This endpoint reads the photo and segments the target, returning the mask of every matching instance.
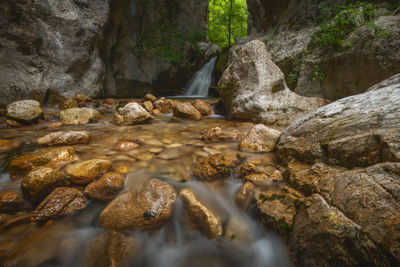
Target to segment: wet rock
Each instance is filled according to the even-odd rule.
[[[169,99],[161,98],[160,99],[154,102],[154,108],[160,111],[160,112],[165,114],[172,113],[174,109],[175,105],[175,101]]]
[[[238,155],[230,154],[225,154],[221,153],[223,154],[218,154],[210,156],[206,158],[201,158],[196,161],[193,167],[193,171],[194,175],[204,180],[209,181],[220,179],[224,178],[230,175],[231,171],[230,168],[235,167],[239,163],[240,159]]]
[[[36,121],[43,116],[43,113],[40,107],[40,103],[34,100],[24,100],[20,101],[14,102],[7,106],[6,116],[10,119],[23,123],[27,124],[32,123]]]
[[[188,102],[184,102],[182,103],[176,103],[176,104],[173,111],[173,116],[179,118],[194,120],[201,120],[202,115],[201,114],[200,112],[189,103]]]
[[[8,152],[14,150],[18,145],[12,141],[10,140],[0,140],[0,153]]]
[[[255,186],[251,182],[247,182],[241,187],[240,188],[235,197],[235,202],[238,207],[242,210],[246,210],[249,205],[254,198],[254,190]]]
[[[202,132],[202,140],[206,141],[204,142],[216,141],[220,142],[222,141],[235,142],[239,140],[239,134],[235,132],[229,133],[224,131],[219,127],[214,127],[216,128],[207,129],[203,131]]]
[[[121,140],[114,146],[114,150],[121,151],[130,151],[135,149],[139,147],[139,144],[136,143],[131,141],[125,141]]]
[[[142,161],[148,161],[152,159],[153,159],[154,155],[151,153],[139,153],[141,154],[137,155],[136,159]]]
[[[153,102],[157,100],[157,98],[153,95],[149,93],[145,95],[144,98],[145,100]]]
[[[113,98],[105,98],[102,102],[104,107],[105,105],[109,106],[115,106],[118,102],[118,100]]]
[[[63,147],[65,148],[54,149],[48,152],[39,154],[31,154],[25,155],[15,159],[10,163],[9,170],[11,178],[15,179],[22,178],[26,175],[32,170],[36,167],[42,166],[46,166],[52,168],[62,167],[69,162],[77,159],[75,151],[72,147]]]
[[[46,126],[49,128],[57,128],[62,126],[63,125],[62,122],[52,122],[54,123],[50,123]]]
[[[99,159],[90,160],[73,164],[67,166],[65,170],[66,174],[70,176],[69,177],[72,182],[76,184],[87,184],[91,182],[95,179],[100,175],[105,173],[111,169],[112,165],[111,161],[107,160]]]
[[[99,217],[100,223],[104,228],[112,230],[155,230],[162,226],[172,215],[174,205],[176,197],[176,191],[172,186],[164,182],[154,179],[152,179],[145,182],[139,187],[121,195],[114,199],[102,212]]]
[[[182,189],[180,195],[183,200],[185,204],[186,211],[190,220],[194,226],[206,235],[209,239],[221,237],[222,233],[222,228],[220,220],[214,213],[202,204],[196,197],[193,192],[187,189]]]
[[[177,159],[183,155],[187,150],[185,149],[184,151],[182,148],[178,147],[174,148],[170,148],[166,149],[162,152],[160,154],[156,157],[164,160],[172,160]]]
[[[275,145],[277,142],[281,134],[281,132],[271,128],[265,126],[260,124],[254,126],[248,133],[246,137],[241,141],[239,146],[240,150],[250,152],[266,152],[274,150]]]
[[[198,99],[199,100],[195,100],[192,104],[201,114],[203,116],[209,116],[213,114],[213,111],[210,105],[207,103],[203,101]]]
[[[86,196],[94,200],[102,201],[106,201],[114,198],[124,187],[124,175],[114,172],[110,172],[104,174],[101,178],[96,181],[91,183],[85,188],[84,193]]]
[[[73,131],[65,132],[61,131],[59,132],[54,132],[42,137],[37,140],[38,145],[43,146],[67,145],[84,144],[88,143],[90,140],[91,136],[89,132],[85,131]]]
[[[81,94],[77,94],[75,97],[76,101],[78,102],[78,106],[81,107],[85,107],[87,103],[91,102],[92,100],[93,99],[85,95]]]
[[[69,182],[65,175],[58,171],[47,167],[38,167],[33,169],[30,173],[23,178],[21,185],[21,190],[24,196],[24,198],[33,203],[38,202],[42,200],[56,188],[59,187],[68,186]]]
[[[283,72],[272,61],[264,43],[258,40],[254,40],[245,44],[241,49],[238,55],[224,72],[219,82],[219,86],[218,91],[224,103],[225,108],[230,118],[258,122],[268,124],[276,123],[284,125],[309,112],[323,105],[322,99],[302,97],[291,91],[286,85]]]
[[[23,125],[23,124],[17,121],[9,119],[7,119],[6,122],[7,126],[12,127],[22,127]]]
[[[244,163],[240,165],[236,172],[240,178],[244,178],[246,176],[257,173],[257,168],[255,164],[251,163]]]
[[[142,105],[143,105],[143,106],[148,112],[152,112],[154,108],[153,105],[154,104],[150,101],[144,101]]]
[[[154,109],[152,112],[153,115],[160,115],[161,113],[162,112],[158,109]]]
[[[118,110],[114,115],[114,122],[118,125],[133,125],[142,123],[153,119],[153,117],[142,107],[138,104],[134,102],[131,102],[126,105],[122,108],[118,109]]]
[[[15,213],[15,212],[23,210],[27,208],[27,204],[25,203],[22,195],[20,191],[6,191],[8,192],[4,192],[0,193],[0,213]]]
[[[59,105],[59,107],[62,111],[63,110],[71,108],[78,108],[78,101],[77,103],[76,99],[72,98],[66,98],[68,99],[63,99]]]
[[[84,124],[92,123],[96,122],[101,118],[101,114],[96,110],[89,108],[72,108],[60,111],[60,119],[63,124],[71,125]]]
[[[131,263],[135,257],[135,256],[139,254],[141,250],[141,246],[139,241],[133,237],[124,234],[119,232],[113,231],[108,231],[90,240],[86,246],[83,257],[82,261],[81,266],[94,267],[126,267],[131,266]]]
[[[273,182],[282,181],[283,179],[283,177],[281,173],[277,170],[270,174],[260,173],[252,174],[245,176],[243,179],[244,182],[251,182],[258,186],[266,186],[270,183]]]
[[[40,222],[59,217],[64,216],[83,209],[86,207],[86,203],[85,198],[83,192],[75,188],[69,187],[59,187],[50,193],[40,204],[34,211],[31,217],[31,221],[36,222]]]

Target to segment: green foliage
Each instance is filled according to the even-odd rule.
[[[342,51],[353,46],[352,41],[346,41],[349,35],[359,27],[366,25],[370,28],[374,30],[376,36],[383,36],[388,34],[387,32],[383,31],[372,22],[375,18],[379,17],[378,8],[376,5],[368,2],[358,1],[359,2],[340,5],[334,5],[333,7],[320,9],[320,31],[311,36],[314,45],[321,48],[332,47],[337,51]]]
[[[270,196],[265,196],[264,194],[260,194],[259,197],[260,201],[262,201],[262,203],[267,202],[265,201],[281,200],[285,198],[287,196],[278,194],[273,194]]]
[[[317,65],[313,65],[312,69],[313,73],[313,76],[312,80],[315,81],[322,81],[325,75],[323,71],[322,71],[320,66]]]
[[[209,5],[208,30],[208,35],[210,41],[217,44],[222,48],[228,47],[234,44],[236,38],[241,37],[247,36],[247,20],[248,14],[247,5],[245,0],[210,0]]]
[[[293,230],[294,226],[294,222],[290,225],[289,225],[286,223],[284,218],[280,218],[278,222],[278,225],[279,231],[284,238],[286,242],[288,242],[290,238],[290,236]]]

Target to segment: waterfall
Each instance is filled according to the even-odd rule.
[[[195,74],[189,83],[187,89],[185,93],[185,96],[196,97],[208,97],[208,93],[212,80],[212,75],[215,65],[216,59],[217,61],[217,56],[215,56],[206,64],[204,65],[202,69],[195,73]]]

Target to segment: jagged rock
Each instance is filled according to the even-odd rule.
[[[202,116],[200,112],[188,102],[177,102],[173,110],[173,116],[179,118],[194,120],[201,120]]]
[[[96,179],[99,175],[104,174],[112,168],[112,162],[108,160],[98,159],[93,159],[86,161],[82,162],[73,164],[67,166],[65,170],[66,174],[70,176],[69,177],[72,182],[76,184],[87,184],[91,182]]]
[[[10,175],[12,179],[22,178],[26,175],[32,170],[36,167],[42,166],[46,166],[52,168],[59,168],[63,166],[69,162],[77,159],[75,151],[72,147],[65,147],[58,149],[54,149],[48,152],[39,154],[30,154],[22,156],[11,161],[9,168]]]
[[[152,112],[154,108],[154,107],[151,101],[144,101],[142,105],[143,105],[143,107],[147,110],[145,111]]]
[[[130,265],[130,264],[137,254],[139,254],[141,250],[140,242],[135,238],[116,231],[108,231],[90,240],[86,246],[83,257],[81,266],[94,267],[107,267],[111,266],[116,267],[126,267]]]
[[[38,167],[33,169],[30,173],[23,178],[21,185],[21,191],[23,192],[24,198],[33,203],[36,203],[41,201],[57,187],[61,187],[68,186],[69,182],[65,175],[58,171],[47,167]]]
[[[138,104],[134,102],[131,102],[126,105],[122,108],[119,109],[114,115],[114,122],[119,125],[133,125],[145,122],[153,119],[153,117],[142,107]]]
[[[256,174],[257,172],[257,168],[255,164],[251,163],[245,163],[240,165],[236,172],[240,178],[243,178],[247,176],[252,174]]]
[[[201,203],[196,197],[193,192],[187,189],[182,189],[180,195],[183,200],[185,204],[186,211],[188,215],[189,219],[192,223],[194,225],[210,239],[220,237],[222,234],[222,228],[220,220],[215,214]]]
[[[43,116],[43,112],[40,107],[40,103],[34,100],[24,100],[20,101],[14,102],[7,106],[6,115],[9,118],[16,121],[23,123],[32,123],[36,121]]]
[[[112,201],[102,212],[99,217],[100,223],[104,228],[112,230],[155,230],[162,226],[172,215],[174,205],[176,197],[176,191],[172,186],[164,182],[155,179],[151,179],[142,184],[141,186],[119,196]]]
[[[59,108],[62,110],[73,108],[78,108],[78,103],[76,99],[74,98],[66,98],[68,99],[64,99],[59,105]]]
[[[38,145],[43,146],[65,145],[85,144],[89,142],[91,137],[89,132],[85,131],[73,131],[65,132],[62,131],[58,132],[54,132],[42,137],[37,140]]]
[[[60,119],[63,124],[72,125],[82,124],[86,124],[96,122],[101,118],[101,114],[96,110],[89,108],[84,107],[82,108],[72,108],[60,111]]]
[[[220,80],[218,91],[224,103],[226,110],[231,118],[271,124],[275,123],[284,125],[309,112],[323,105],[322,99],[310,98],[302,97],[290,91],[287,87],[284,79],[284,75],[281,71],[272,61],[264,43],[258,40],[254,40],[245,44],[241,49],[238,55],[225,71]]]
[[[85,195],[94,200],[102,201],[106,201],[114,198],[124,187],[124,175],[114,172],[105,173],[100,179],[87,185],[84,191]]]
[[[3,213],[12,213],[20,211],[25,209],[27,206],[20,191],[9,191],[5,192],[1,192],[0,195],[0,212]]]
[[[216,128],[207,129],[202,132],[202,140],[207,141],[205,142],[218,141],[225,141],[234,142],[239,140],[239,134],[235,132],[229,133],[225,131],[224,131],[219,127],[214,127]]]
[[[147,102],[148,101],[153,102],[157,100],[157,98],[153,95],[149,93],[145,95],[144,98]]]
[[[213,114],[213,111],[210,105],[207,103],[201,100],[195,100],[192,104],[201,114],[203,116],[209,116]]]
[[[36,222],[46,221],[51,219],[70,214],[76,211],[84,209],[86,206],[85,198],[83,192],[75,188],[69,187],[58,187],[47,196],[34,211],[31,217],[31,221]]]
[[[194,163],[193,167],[193,171],[194,175],[204,180],[209,181],[220,179],[224,178],[230,175],[232,166],[233,168],[239,163],[240,159],[239,155],[229,154],[217,154],[204,158],[200,158]]]
[[[253,199],[255,194],[254,190],[255,186],[251,182],[247,182],[242,186],[241,186],[239,190],[236,194],[235,198],[235,202],[238,207],[243,210],[246,210],[249,205]]]
[[[253,152],[266,152],[274,150],[275,145],[277,142],[281,134],[281,132],[271,128],[267,127],[262,124],[257,125],[253,126],[244,139],[240,143],[239,147],[242,151]]]
[[[153,103],[154,107],[154,109],[158,110],[162,113],[172,113],[174,109],[175,105],[175,101],[169,99],[161,98],[160,99],[156,101]]]

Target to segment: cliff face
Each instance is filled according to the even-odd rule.
[[[276,1],[272,0],[247,0],[250,14],[249,21],[249,39],[258,39],[265,42],[273,60],[282,70],[285,74],[287,84],[294,91],[305,96],[317,96],[335,100],[348,96],[364,92],[372,85],[395,74],[400,72],[400,15],[398,11],[393,11],[388,7],[396,7],[396,1],[373,1],[375,8],[372,12],[379,14],[368,23],[362,22],[363,18],[355,20],[361,23],[345,38],[344,43],[350,44],[344,49],[337,50],[327,47],[320,47],[313,45],[312,36],[320,31],[324,15],[323,11],[348,2],[326,0],[322,1],[310,0],[301,1],[295,0]],[[356,15],[357,10],[352,10],[349,16]]]
[[[145,91],[152,91],[159,94],[168,94],[179,93],[193,74],[207,59],[204,55],[207,44],[199,48],[197,42],[206,40],[206,21],[208,1],[204,0],[183,1],[171,0],[67,0],[63,1],[41,0],[6,0],[0,2],[0,21],[3,26],[0,30],[0,105],[4,105],[16,99],[33,98],[43,101],[51,91],[69,98],[79,92],[91,96],[112,96],[125,97],[142,96]]]

